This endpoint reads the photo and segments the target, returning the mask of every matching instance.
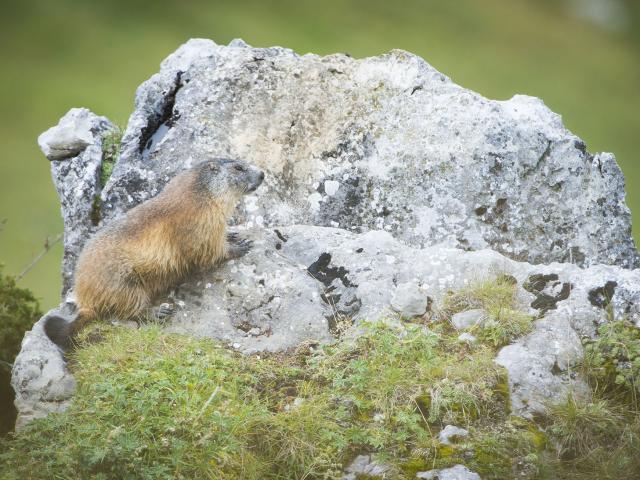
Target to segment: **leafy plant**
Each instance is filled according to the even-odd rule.
[[[640,393],[640,330],[628,320],[618,320],[609,322],[599,327],[595,338],[585,340],[584,372],[595,389],[616,392],[625,396],[629,397],[636,410],[640,408],[638,397]]]

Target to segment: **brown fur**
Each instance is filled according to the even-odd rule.
[[[229,257],[230,252],[226,236],[227,221],[243,193],[229,190],[215,196],[203,194],[197,183],[197,172],[192,169],[178,175],[155,197],[135,207],[121,218],[99,231],[85,246],[76,264],[74,289],[78,311],[73,322],[52,321],[45,325],[45,330],[51,339],[63,347],[89,320],[112,317],[134,319],[144,316],[155,299],[185,277],[190,271],[210,266]]]

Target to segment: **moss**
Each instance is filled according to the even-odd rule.
[[[99,180],[101,188],[104,188],[108,180],[119,157],[123,130],[121,127],[117,126],[102,137],[102,148],[103,154]]]

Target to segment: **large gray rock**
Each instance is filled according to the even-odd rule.
[[[539,99],[518,95],[507,101],[492,101],[459,86],[418,57],[398,49],[381,56],[357,60],[345,55],[299,55],[285,48],[251,48],[242,42],[222,47],[209,40],[190,40],[162,63],[160,71],[140,86],[124,137],[121,161],[102,194],[106,218],[153,196],[176,172],[210,155],[240,157],[265,169],[268,177],[258,194],[247,198],[236,216],[238,221],[267,226],[298,224],[337,226],[352,231],[385,230],[415,246],[441,244],[475,250],[489,247],[515,259],[536,263],[562,261],[585,265],[600,263],[631,267],[638,266],[638,255],[631,236],[630,215],[624,203],[624,180],[612,154],[588,154],[584,142],[563,127],[560,116],[550,111]]]
[[[56,128],[39,139],[44,152],[52,159],[52,173],[60,196],[65,224],[64,282],[67,291],[77,256],[93,229],[157,193],[175,173],[202,159],[220,155],[244,158],[264,168],[268,175],[262,187],[244,199],[233,220],[242,235],[255,239],[254,248],[247,256],[198,275],[169,293],[181,308],[167,324],[167,330],[215,337],[244,352],[290,348],[305,340],[328,342],[343,323],[396,315],[390,307],[399,307],[398,286],[411,285],[410,300],[400,308],[437,304],[447,292],[498,270],[516,277],[521,305],[542,317],[531,334],[501,351],[497,361],[508,370],[514,413],[529,416],[584,385],[569,372],[582,355],[579,336],[594,334],[597,323],[605,320],[605,306],[640,323],[640,271],[625,269],[638,265],[620,171],[610,154],[592,155],[539,100],[520,96],[505,102],[491,101],[456,85],[419,58],[402,51],[357,61],[346,56],[300,56],[283,48],[253,49],[238,40],[226,48],[207,40],[191,40],[163,62],[159,73],[140,86],[123,140],[121,156],[105,188],[100,188],[101,140],[114,128],[108,121],[85,110],[71,110]],[[59,351],[43,336],[40,321],[27,336],[14,366],[12,383],[18,395],[19,423],[65,406],[74,386]]]
[[[181,308],[167,324],[167,330],[217,338],[244,352],[286,349],[307,340],[326,342],[332,339],[331,330],[341,318],[354,322],[396,315],[391,306],[395,284],[419,282],[436,307],[449,291],[463,288],[471,282],[503,271],[518,281],[518,296],[521,308],[541,316],[532,333],[501,351],[496,361],[507,369],[514,413],[529,417],[554,401],[562,401],[569,391],[583,391],[586,387],[571,369],[583,356],[579,335],[593,334],[597,325],[606,319],[605,305],[618,316],[625,315],[640,322],[640,271],[601,265],[583,269],[571,264],[534,265],[511,260],[491,249],[472,252],[438,246],[418,248],[408,246],[383,230],[359,234],[331,227],[291,226],[274,229],[254,228],[240,233],[255,240],[254,248],[244,257],[197,276],[174,290],[171,295]],[[14,366],[13,384],[22,399],[36,405],[40,400],[38,388],[58,382],[58,371],[67,372],[62,357],[43,335],[40,320],[30,334],[38,342],[25,342]],[[19,366],[34,354],[56,369],[52,378],[44,371],[39,377]],[[560,294],[539,306],[540,290],[553,289],[555,283],[571,285],[567,298]],[[610,282],[617,283],[608,305],[600,304],[599,293]]]

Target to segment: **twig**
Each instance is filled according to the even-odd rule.
[[[20,281],[46,254],[47,252],[63,238],[63,234],[61,233],[51,239],[47,235],[44,246],[43,250],[32,260],[30,264],[25,267],[22,272],[15,277],[16,281]]]

